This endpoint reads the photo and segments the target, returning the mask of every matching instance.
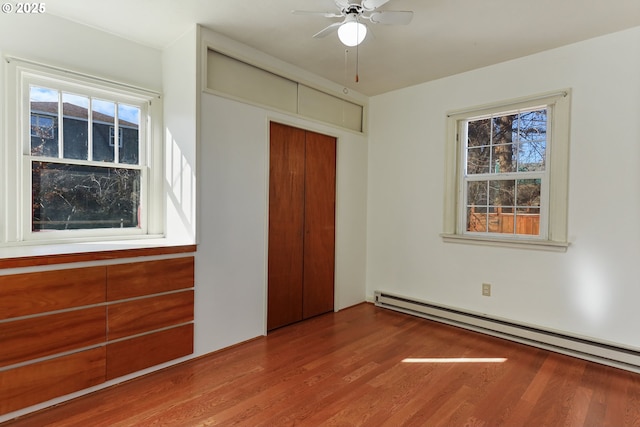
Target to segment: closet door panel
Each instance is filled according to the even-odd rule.
[[[303,256],[304,192],[305,154],[305,131],[271,122],[270,137],[269,227],[268,260],[268,305],[267,328],[269,330],[302,320]]]
[[[335,253],[335,232],[336,138],[307,131],[306,136],[306,156],[304,224],[305,230],[304,244],[303,317],[307,318],[334,310],[334,275]]]

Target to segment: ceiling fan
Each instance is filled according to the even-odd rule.
[[[375,24],[400,25],[404,25],[409,24],[413,16],[413,11],[381,11],[376,10],[391,0],[361,0],[361,2],[357,2],[346,0],[334,0],[334,1],[340,12],[322,12],[295,10],[292,11],[293,14],[304,15],[316,15],[328,18],[343,18],[343,22],[336,22],[328,26],[314,35],[314,39],[324,37],[336,31],[342,43],[348,46],[355,46],[361,43],[366,36],[367,28],[363,21],[368,21]]]

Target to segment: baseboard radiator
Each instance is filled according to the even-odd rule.
[[[640,349],[591,339],[529,325],[423,301],[379,291],[375,291],[374,296],[374,302],[376,306],[432,320],[451,325],[556,352],[618,368],[640,373]]]

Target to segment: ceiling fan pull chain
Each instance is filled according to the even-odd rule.
[[[355,82],[358,83],[359,81],[359,45],[360,44],[356,45],[356,55],[355,74]]]
[[[344,62],[344,80],[345,86],[347,86],[348,78],[347,79],[348,71],[348,57],[349,49],[347,48],[345,49]]]

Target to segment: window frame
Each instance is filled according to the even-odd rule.
[[[2,209],[2,231],[0,235],[0,245],[64,243],[62,242],[107,241],[164,237],[164,190],[163,179],[164,173],[161,119],[162,105],[160,95],[155,92],[97,77],[17,58],[5,57],[6,69],[6,116],[7,132],[0,145],[5,156],[0,161],[4,168],[3,178],[7,184],[0,188],[0,201]],[[57,158],[31,155],[31,138],[30,89],[31,85],[54,89],[60,92],[104,98],[121,103],[141,107],[139,130],[140,140],[138,165],[114,162],[103,162],[65,158],[61,152]],[[138,227],[32,231],[32,187],[31,164],[33,160],[54,163],[134,169],[140,170],[140,199],[141,213]]]
[[[563,251],[569,246],[567,217],[568,209],[568,174],[571,90],[564,90],[453,111],[447,113],[447,132],[445,152],[445,177],[443,231],[441,235],[445,242]],[[541,190],[540,236],[493,233],[466,232],[466,181],[464,177],[466,156],[465,129],[468,121],[478,118],[536,108],[547,107],[547,136],[545,177],[546,181]]]

